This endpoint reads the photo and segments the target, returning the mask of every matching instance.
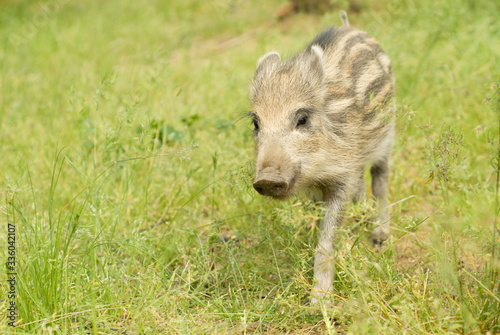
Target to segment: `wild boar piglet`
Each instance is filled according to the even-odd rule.
[[[344,26],[327,28],[316,36],[303,52],[299,53],[287,60],[282,60],[278,52],[267,53],[259,59],[251,88],[252,111],[250,115],[254,125],[255,155],[255,180],[253,186],[258,193],[278,199],[285,199],[300,191],[310,194],[320,194],[320,201],[324,204],[325,214],[320,226],[321,231],[315,255],[314,269],[315,287],[312,293],[312,303],[331,290],[334,273],[333,255],[335,230],[342,222],[344,208],[349,201],[357,201],[365,194],[364,171],[366,166],[370,166],[372,181],[372,193],[378,202],[379,216],[372,234],[373,244],[381,244],[388,238],[390,223],[387,202],[390,151],[393,140],[394,80],[389,59],[375,39],[364,32],[351,28],[347,21],[347,17],[344,12],[341,16]]]

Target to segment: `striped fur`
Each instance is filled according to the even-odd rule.
[[[394,79],[389,59],[377,42],[366,33],[349,27],[346,14],[343,26],[329,28],[317,35],[304,51],[283,62],[277,51],[262,56],[258,63],[251,90],[253,110],[252,115],[255,126],[255,188],[259,193],[281,199],[292,195],[298,191],[319,191],[327,211],[321,225],[321,234],[315,260],[315,278],[317,282],[313,295],[313,301],[329,290],[333,279],[333,241],[335,229],[342,221],[342,212],[348,200],[358,200],[363,196],[365,188],[363,177],[365,165],[371,166],[373,195],[378,199],[381,210],[378,224],[373,233],[373,241],[380,244],[388,237],[389,223],[386,200],[389,170],[388,163],[393,134],[394,92]]]

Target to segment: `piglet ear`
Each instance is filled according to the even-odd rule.
[[[278,52],[273,51],[264,55],[258,60],[256,72],[254,76],[254,82],[259,82],[265,78],[271,71],[279,66],[281,62],[281,58]]]
[[[254,99],[257,92],[258,87],[262,84],[266,77],[270,76],[274,69],[278,68],[281,63],[281,58],[278,52],[273,51],[266,54],[261,57],[260,58],[257,63],[257,68],[254,77],[252,85],[252,89],[251,91],[252,99]]]
[[[313,45],[310,50],[311,54],[310,62],[309,64],[311,72],[312,73],[314,74],[322,80],[324,75],[324,67],[323,56],[324,52],[320,45]]]
[[[265,67],[278,65],[281,61],[281,58],[279,53],[275,51],[273,51],[266,54],[261,57],[260,58],[257,63],[257,72]]]
[[[322,62],[324,52],[321,46],[316,44],[311,47],[311,52]]]

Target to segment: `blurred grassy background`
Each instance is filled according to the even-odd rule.
[[[126,334],[182,333],[242,333],[463,334],[500,332],[499,249],[497,188],[500,58],[500,3],[493,1],[358,1],[360,11],[348,13],[351,25],[375,36],[391,59],[397,82],[399,108],[391,185],[393,236],[382,253],[374,252],[367,240],[371,207],[369,202],[350,207],[341,237],[334,294],[336,306],[330,310],[308,306],[319,208],[302,198],[280,203],[258,197],[251,187],[253,148],[250,123],[240,117],[249,108],[248,89],[258,57],[273,49],[288,57],[299,51],[324,27],[340,24],[337,10],[347,8],[348,2],[339,2],[333,11],[320,14],[298,14],[281,21],[275,18],[284,1],[128,1],[2,1],[0,5],[0,131],[1,165],[0,182],[2,221],[16,224],[18,328],[9,328],[5,313],[0,313],[2,332]],[[0,284],[0,310],[8,310],[6,274],[2,273]],[[7,227],[0,234],[7,260]]]

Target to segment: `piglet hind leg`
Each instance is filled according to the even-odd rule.
[[[312,291],[311,300],[311,304],[317,304],[319,299],[326,299],[332,289],[333,280],[335,275],[334,255],[335,251],[334,242],[336,231],[342,222],[343,216],[343,208],[345,207],[346,193],[344,185],[335,185],[334,189],[324,192],[324,197],[325,215],[320,225],[320,235],[315,255],[314,268],[314,279],[316,283]]]
[[[360,167],[362,168],[359,168],[357,180],[355,182],[355,191],[352,199],[354,203],[358,203],[362,201],[366,195],[366,189],[364,177],[364,166]]]
[[[372,192],[378,203],[380,213],[378,217],[378,221],[374,223],[376,225],[372,232],[372,244],[376,246],[382,246],[384,242],[388,239],[390,230],[390,217],[387,204],[387,199],[389,175],[389,167],[388,158],[385,158],[378,162],[371,167],[372,185]]]

